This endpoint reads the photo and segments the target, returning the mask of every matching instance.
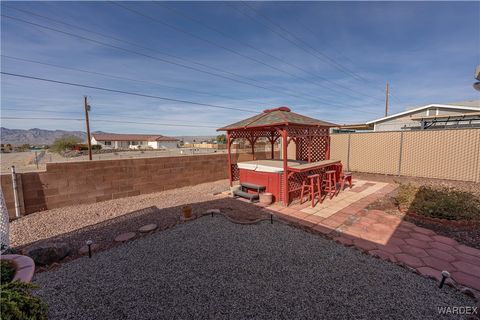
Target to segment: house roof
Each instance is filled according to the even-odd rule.
[[[168,137],[160,135],[137,134],[124,134],[104,133],[94,133],[92,136],[98,141],[178,141],[178,139],[172,137]]]
[[[407,110],[406,111],[390,115],[390,116],[379,118],[365,123],[367,124],[372,124],[380,122],[391,119],[397,117],[420,111],[425,109],[432,108],[453,109],[457,110],[474,111],[480,111],[480,100],[473,100],[471,101],[464,101],[455,103],[447,104],[431,104],[418,107]]]
[[[346,124],[340,125],[337,127],[343,129],[360,130],[369,130],[374,128],[372,127],[374,126],[363,123],[363,124],[361,123],[357,124]]]
[[[270,127],[279,125],[310,126],[333,127],[338,126],[332,123],[319,120],[298,114],[293,112],[287,107],[279,107],[277,108],[264,110],[262,113],[226,126],[216,130],[219,131],[224,131],[238,129],[246,129],[253,128]]]

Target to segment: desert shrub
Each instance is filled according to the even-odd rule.
[[[474,194],[466,191],[461,191],[451,187],[443,187],[423,186],[417,187],[410,185],[400,185],[396,199],[397,204],[400,208],[417,214],[435,218],[454,220],[471,220],[480,221],[480,198]]]
[[[100,145],[92,145],[92,150],[101,150],[102,148],[102,146]]]
[[[1,261],[0,262],[0,272],[1,276],[0,281],[2,283],[6,283],[12,281],[13,278],[15,273],[15,269],[11,263],[11,262],[3,260]]]
[[[412,203],[418,190],[418,188],[411,184],[400,184],[399,189],[398,187],[398,192],[395,198],[395,202],[398,207],[403,210],[408,210],[408,209]]]
[[[41,299],[32,295],[29,290],[35,288],[36,286],[30,283],[26,283],[18,281],[15,281],[7,283],[1,285],[1,319],[4,320],[20,320],[18,319],[27,320],[33,319],[40,320],[47,319],[47,306]]]
[[[56,139],[53,143],[50,148],[51,151],[55,152],[60,153],[66,150],[73,150],[77,144],[81,143],[81,139],[75,136],[64,136]]]

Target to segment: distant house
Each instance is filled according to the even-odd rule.
[[[412,108],[405,111],[367,122],[365,127],[361,129],[370,129],[374,131],[388,131],[411,130],[422,130],[438,128],[458,128],[473,127],[480,128],[480,100],[467,101],[445,104],[431,104]],[[361,128],[350,128],[353,129],[359,129]]]
[[[158,135],[132,134],[94,133],[92,136],[91,141],[92,145],[100,145],[104,148],[125,149],[146,149],[150,148],[155,149],[164,149],[177,148],[178,146],[179,140],[175,138]]]

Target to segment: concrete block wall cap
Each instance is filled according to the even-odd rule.
[[[29,283],[32,279],[35,271],[35,265],[34,261],[30,257],[22,255],[13,254],[1,255],[0,260],[11,261],[15,269],[15,273],[13,278],[14,282],[16,280]]]

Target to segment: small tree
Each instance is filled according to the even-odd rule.
[[[23,151],[27,151],[30,150],[30,145],[28,144],[24,144],[19,148]]]
[[[222,135],[218,135],[216,138],[217,142],[220,144],[226,144],[227,141],[226,136],[225,134],[221,134]]]
[[[81,139],[75,136],[69,136],[64,136],[60,138],[57,138],[53,143],[50,148],[51,151],[59,153],[64,151],[66,150],[70,150],[74,149],[75,145],[83,141]]]

